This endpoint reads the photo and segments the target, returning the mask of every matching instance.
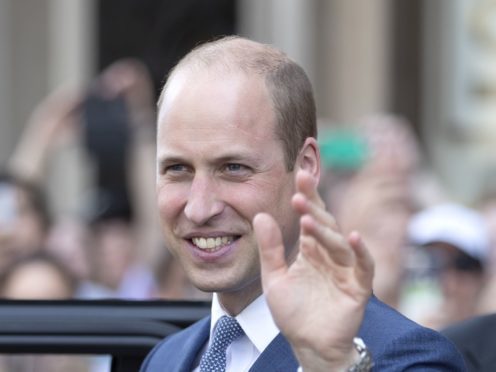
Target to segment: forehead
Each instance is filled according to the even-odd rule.
[[[180,146],[181,142],[199,141],[203,143],[208,142],[219,145],[227,146],[249,142],[253,145],[254,141],[266,143],[270,141],[278,142],[275,135],[276,116],[274,112],[271,98],[263,80],[256,76],[249,76],[240,72],[221,72],[208,70],[200,72],[180,72],[174,76],[168,87],[159,111],[158,124],[158,145]]]

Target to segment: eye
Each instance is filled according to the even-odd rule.
[[[164,175],[175,176],[183,174],[187,172],[188,170],[187,166],[183,164],[170,164],[172,165],[167,165],[162,168],[162,172],[160,172]]]
[[[228,172],[237,172],[248,169],[244,165],[237,163],[230,163],[226,165],[225,168]]]
[[[222,167],[222,172],[228,177],[239,179],[240,178],[245,178],[251,175],[251,168],[243,164],[237,163],[227,163]]]
[[[165,170],[167,171],[165,172],[178,172],[185,171],[186,169],[186,167],[184,165],[180,164],[172,164],[174,165],[167,166]]]

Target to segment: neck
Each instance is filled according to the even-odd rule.
[[[231,316],[236,316],[240,313],[250,304],[258,297],[263,293],[261,284],[260,279],[258,279],[249,286],[237,291],[227,292],[218,292],[217,295],[220,304],[225,311]]]

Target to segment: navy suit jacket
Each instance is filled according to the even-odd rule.
[[[373,371],[466,371],[462,358],[454,346],[443,336],[432,330],[422,327],[403,316],[372,296],[367,306],[365,315],[359,334],[371,352],[375,365]],[[189,372],[195,367],[194,363],[209,337],[210,325],[210,316],[201,320],[182,331],[172,335],[157,345],[146,358],[141,368],[141,372]],[[298,364],[290,345],[283,335],[279,334],[269,345],[252,366],[250,372],[293,372],[297,370]]]

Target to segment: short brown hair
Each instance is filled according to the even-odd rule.
[[[304,70],[281,51],[269,45],[263,44],[236,36],[228,36],[220,39],[202,44],[191,51],[171,70],[158,102],[159,108],[167,89],[168,85],[176,71],[186,68],[198,70],[207,67],[215,66],[225,70],[237,70],[258,75],[263,79],[271,96],[277,120],[276,134],[283,143],[287,170],[292,170],[299,152],[307,137],[317,137],[316,113],[315,103],[311,84]]]

